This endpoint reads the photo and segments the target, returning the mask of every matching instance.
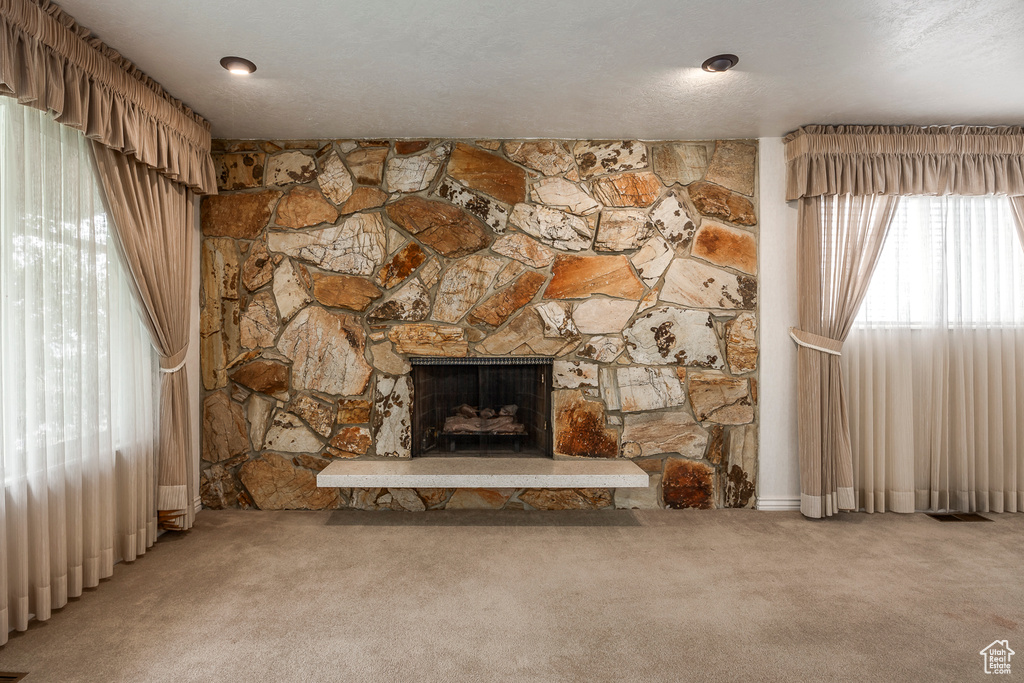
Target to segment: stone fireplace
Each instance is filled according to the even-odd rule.
[[[449,455],[453,456],[552,457],[551,422],[551,358],[506,356],[458,358],[411,357],[413,390],[412,411],[412,457]]]
[[[757,147],[755,141],[421,140],[343,140],[214,141],[220,194],[202,200],[201,368],[203,389],[201,491],[205,506],[275,509],[424,509],[482,507],[541,509],[631,507],[752,507],[757,463]],[[499,466],[519,448],[517,466],[534,472],[638,465],[650,485],[580,483],[591,488],[529,488],[529,477],[505,488],[441,487],[417,488],[371,483],[317,487],[317,476],[326,469],[418,468]]]

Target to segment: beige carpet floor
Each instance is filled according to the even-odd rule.
[[[979,651],[995,639],[1006,639],[1019,653],[1015,676],[1024,675],[1024,515],[992,515],[993,523],[940,523],[922,515],[845,515],[826,521],[806,521],[797,514],[743,511],[554,513],[519,512],[356,513],[203,511],[191,532],[166,535],[142,560],[117,566],[114,577],[0,648],[0,669],[31,672],[25,682],[220,681],[789,681],[801,680],[946,681],[986,680]]]

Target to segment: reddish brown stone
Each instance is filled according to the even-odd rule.
[[[606,489],[592,488],[583,488],[581,489],[529,489],[518,495],[521,500],[535,509],[544,510],[590,509],[598,509],[611,507],[613,503],[610,491]]]
[[[726,454],[725,447],[724,432],[725,428],[720,425],[712,425],[709,429],[709,439],[706,459],[714,465],[721,465],[725,463]]]
[[[429,200],[414,196],[410,196],[388,205],[386,211],[391,220],[407,231],[416,235],[424,243],[447,257],[454,258],[467,255],[489,246],[493,239],[480,222],[462,210],[445,202]]]
[[[265,162],[265,154],[259,153],[237,153],[233,154],[215,154],[213,158],[217,174],[217,184],[219,190],[235,190],[258,187],[262,186]]]
[[[749,274],[757,274],[757,243],[753,234],[744,230],[729,227],[706,220],[701,228],[697,231],[690,254],[715,264],[736,269]]]
[[[338,450],[328,446],[326,450],[327,455],[334,458],[349,459],[353,459],[361,457],[361,454]]]
[[[339,212],[343,215],[347,215],[371,208],[375,208],[384,205],[389,195],[385,192],[375,187],[358,187],[353,190],[351,195],[340,208]]]
[[[272,395],[288,391],[289,386],[289,370],[287,366],[280,362],[265,360],[255,360],[239,367],[229,374],[231,380],[258,392]]]
[[[242,406],[231,401],[226,392],[220,391],[206,397],[203,402],[203,426],[202,459],[214,463],[227,460],[249,450],[249,442],[246,432],[244,412]]]
[[[259,192],[204,196],[201,208],[201,224],[203,233],[208,236],[222,236],[240,239],[254,239],[268,225],[274,206],[283,194],[273,189]]]
[[[633,460],[633,462],[646,472],[650,474],[659,474],[662,472],[664,461],[659,458],[642,458]]]
[[[438,488],[421,488],[415,490],[424,503],[427,508],[432,508],[442,504],[452,494],[452,489]]]
[[[330,435],[334,422],[334,412],[331,407],[317,400],[305,395],[300,395],[293,401],[290,411],[302,419],[316,432],[325,437]]]
[[[365,147],[349,154],[346,159],[347,164],[357,183],[363,185],[380,185],[383,178],[384,162],[389,150],[387,146],[382,147]]]
[[[230,461],[214,465],[202,471],[200,482],[200,496],[204,507],[208,509],[222,509],[236,507],[239,499],[239,481],[228,465]],[[238,457],[243,461],[248,457],[243,455]]]
[[[552,392],[554,419],[554,450],[556,454],[567,456],[617,458],[619,451],[618,432],[614,429],[607,427],[604,406],[601,402],[586,400],[579,390],[563,390]]]
[[[558,254],[553,267],[553,276],[544,294],[545,298],[563,299],[586,298],[594,294],[605,294],[609,296],[639,301],[644,291],[644,285],[637,277],[631,268],[628,260],[624,255],[608,256],[583,256]]]
[[[749,379],[734,378],[713,372],[694,372],[689,383],[689,398],[696,418],[702,422],[711,422],[721,424],[744,424],[752,422],[754,418],[753,406],[749,392]]]
[[[292,463],[297,467],[302,467],[318,473],[328,466],[331,462],[325,459],[306,454],[299,454],[292,457]]]
[[[369,430],[364,427],[345,427],[338,431],[338,433],[331,439],[330,444],[333,448],[351,453],[364,454],[371,444],[371,439]]]
[[[725,506],[732,508],[743,508],[748,506],[755,493],[755,484],[749,478],[746,472],[738,465],[732,465],[725,476],[726,481],[725,488]]]
[[[334,509],[340,507],[342,502],[338,488],[317,488],[315,475],[307,469],[295,466],[291,459],[275,453],[267,453],[259,460],[246,462],[239,471],[239,478],[248,490],[255,505],[264,510],[279,509]]]
[[[444,509],[501,509],[515,491],[514,489],[463,488],[455,489]]]
[[[273,276],[274,268],[274,258],[269,254],[265,242],[261,240],[255,244],[245,261],[242,268],[242,282],[249,291],[254,291],[270,282]]]
[[[468,355],[468,345],[463,328],[455,326],[426,324],[398,325],[391,327],[388,332],[388,338],[395,344],[395,348],[398,353],[413,355],[435,355],[440,356],[463,357]]]
[[[408,321],[413,322],[425,320],[430,312],[431,299],[429,293],[418,278],[414,278],[405,285],[396,291],[390,299],[372,309],[367,316],[366,320],[372,324],[388,321]]]
[[[382,266],[376,277],[377,283],[385,289],[389,289],[402,282],[426,260],[426,254],[418,244],[412,242],[397,253],[387,262]]]
[[[321,273],[313,273],[313,295],[324,306],[344,308],[357,311],[364,311],[371,303],[382,295],[382,291],[363,277],[344,275],[329,275]]]
[[[713,468],[701,462],[673,458],[666,460],[663,478],[663,496],[667,506],[676,509],[692,508],[703,509],[713,509],[714,502]]]
[[[524,201],[526,197],[526,171],[500,156],[458,142],[449,160],[448,175],[462,182],[468,187],[485,193],[507,204],[513,204]]]
[[[734,376],[756,370],[758,350],[756,338],[756,316],[751,312],[745,312],[725,323],[727,355],[730,371]],[[755,403],[756,401],[756,386],[752,385],[751,390]]]
[[[279,203],[277,211],[276,224],[288,228],[302,228],[325,223],[332,223],[338,218],[339,212],[323,196],[318,190],[310,187],[296,187],[287,194]]]
[[[662,188],[660,181],[655,174],[648,172],[633,172],[612,175],[596,179],[593,183],[593,190],[595,197],[607,206],[618,207],[649,207],[658,197]]]
[[[369,423],[370,419],[370,409],[371,405],[369,401],[362,399],[346,399],[339,401],[336,419],[337,424],[362,424]]]
[[[494,294],[481,304],[469,315],[468,320],[471,324],[484,324],[497,327],[504,323],[511,315],[531,301],[545,281],[545,275],[531,271],[523,274],[510,286],[505,289]]]
[[[416,153],[425,149],[429,146],[429,141],[425,140],[417,140],[415,141],[396,141],[395,146],[396,153],[400,155],[407,155]]]
[[[720,186],[703,181],[690,184],[687,188],[691,200],[700,213],[707,216],[724,220],[741,225],[754,226],[757,222],[753,204],[749,199]]]
[[[512,142],[504,142],[504,151],[510,159],[549,176],[555,176],[566,172],[574,167],[574,157],[565,147],[565,143],[552,140],[534,140],[536,141]]]

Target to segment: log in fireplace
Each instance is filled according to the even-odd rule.
[[[551,382],[552,360],[546,357],[510,356],[506,357],[411,357],[413,388],[412,414],[413,456],[496,456],[552,457],[551,416]]]

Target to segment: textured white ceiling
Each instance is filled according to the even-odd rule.
[[[749,0],[745,2],[677,0],[223,0],[57,0],[61,6],[212,122],[216,138],[416,137],[529,137],[683,139],[778,136],[807,123],[1024,124],[1024,0]],[[698,69],[705,57],[731,51],[741,57],[736,71],[709,75]],[[226,54],[253,59],[259,70],[250,77],[233,77],[217,63]]]

